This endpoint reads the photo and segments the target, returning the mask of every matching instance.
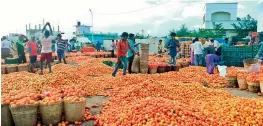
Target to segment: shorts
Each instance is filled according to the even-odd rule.
[[[52,60],[52,52],[48,53],[41,53],[40,61],[42,61],[40,62],[46,61],[46,63],[50,63]]]
[[[37,57],[38,56],[30,56],[30,61],[31,65],[32,63],[36,63]]]
[[[58,49],[57,51],[57,55],[59,59],[64,59],[65,58],[64,51],[65,50]]]

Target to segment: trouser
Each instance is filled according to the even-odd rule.
[[[10,49],[8,48],[1,48],[1,58],[3,58],[4,59],[9,57],[10,55]]]
[[[19,54],[19,60],[18,58],[19,64],[24,63],[26,63],[26,59],[25,54]]]
[[[169,65],[176,65],[176,56],[169,56]]]
[[[206,64],[206,67],[207,73],[211,74],[215,74],[214,73],[215,64],[213,63],[211,64]]]
[[[134,59],[134,55],[130,57],[128,57],[128,63],[129,61],[128,66],[128,73],[131,74],[132,72],[132,64]]]
[[[111,50],[111,57],[114,58],[115,57],[114,54],[114,50]]]
[[[117,61],[115,68],[112,74],[114,76],[115,76],[122,62],[123,66],[123,75],[126,75],[127,65],[127,58],[125,56],[121,56],[120,59],[120,61]]]
[[[203,54],[195,54],[194,57],[195,66],[201,66],[202,64],[202,62]]]

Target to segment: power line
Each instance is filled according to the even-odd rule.
[[[156,5],[145,8],[143,8],[136,10],[125,12],[112,14],[102,13],[95,13],[93,14],[102,15],[120,15],[130,13],[132,13],[144,10],[152,8],[158,6],[165,4],[169,2],[172,2],[170,1],[172,0],[161,3],[157,4]]]

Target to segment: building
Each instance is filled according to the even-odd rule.
[[[237,23],[238,23],[237,19],[237,15],[238,3],[206,3],[206,4],[203,10],[204,11],[203,20],[203,28],[213,30],[213,23],[218,24],[222,23],[223,26],[226,31],[226,36],[232,36],[236,35],[234,27],[230,24]]]
[[[258,17],[257,16],[258,23],[257,28],[257,32],[263,32],[263,1],[262,1],[258,4],[257,11],[257,15]]]

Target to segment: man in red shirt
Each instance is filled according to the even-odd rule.
[[[35,65],[37,58],[37,54],[38,46],[35,40],[35,38],[36,37],[32,36],[30,41],[27,42],[26,45],[28,47],[30,58],[30,68],[31,72],[34,72],[35,66],[37,65]]]
[[[134,51],[130,46],[127,39],[128,38],[128,34],[127,32],[123,32],[121,38],[117,44],[117,59],[118,57],[117,63],[114,70],[112,74],[113,77],[115,77],[120,65],[121,65],[122,62],[123,66],[123,75],[126,75],[127,65],[127,60],[126,56],[127,52],[127,48],[129,48],[135,56],[135,52]]]

